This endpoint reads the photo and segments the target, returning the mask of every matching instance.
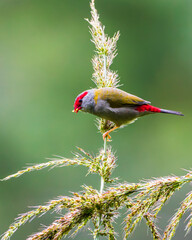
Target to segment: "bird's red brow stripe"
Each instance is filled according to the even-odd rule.
[[[75,102],[75,103],[79,104],[79,100],[81,99],[89,93],[86,91],[84,92],[78,97],[77,98]]]
[[[79,98],[80,99],[81,99],[86,95],[89,93],[86,91],[80,95]]]
[[[161,109],[158,108],[147,104],[146,105],[142,105],[137,107],[136,110],[140,112],[148,111],[151,112],[161,112]]]

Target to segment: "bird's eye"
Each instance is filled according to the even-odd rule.
[[[81,100],[80,98],[79,103],[82,103],[82,99]]]

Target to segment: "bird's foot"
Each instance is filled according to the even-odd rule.
[[[104,133],[103,136],[103,138],[104,142],[106,137],[107,139],[108,142],[113,141],[109,139],[111,139],[111,136],[110,136],[108,131]]]
[[[114,127],[108,131],[103,134],[103,139],[104,141],[107,136],[107,140],[108,142],[113,140],[109,140],[111,139],[111,136],[108,134],[110,133],[116,129],[120,127],[118,126],[116,126]]]

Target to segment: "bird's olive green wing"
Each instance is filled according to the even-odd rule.
[[[97,104],[97,100],[100,99],[104,100],[108,102],[112,108],[122,107],[128,105],[139,105],[148,104],[151,102],[145,101],[145,100],[121,90],[116,88],[108,87],[110,88],[102,88],[95,90],[95,101]]]

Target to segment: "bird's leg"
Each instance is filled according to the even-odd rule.
[[[103,134],[103,139],[104,141],[107,136],[108,138],[108,140],[112,138],[111,137],[109,134],[110,133],[116,129],[120,127],[114,126],[116,127],[114,127],[108,131]]]

